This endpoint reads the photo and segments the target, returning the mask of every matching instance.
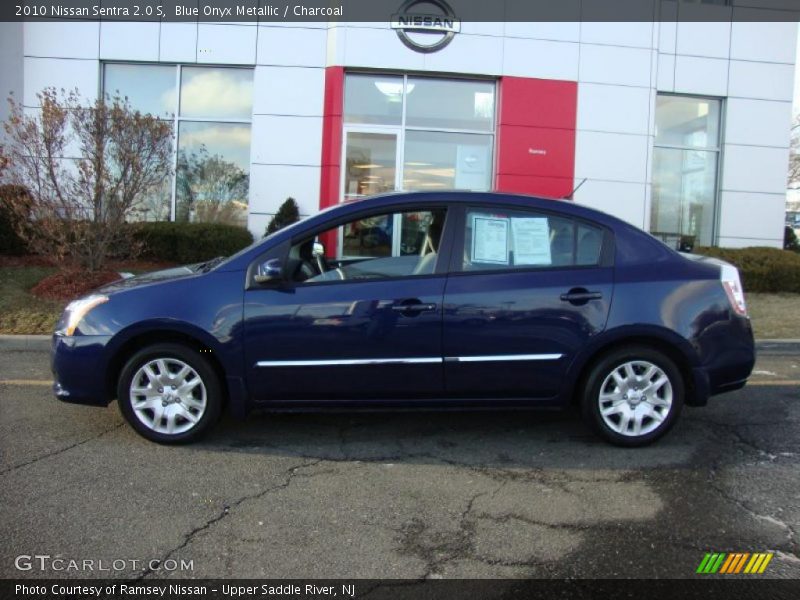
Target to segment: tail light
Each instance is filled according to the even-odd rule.
[[[747,316],[747,312],[744,294],[738,270],[734,266],[727,264],[721,265],[721,274],[720,272],[721,282],[732,307],[736,313],[742,316]]]

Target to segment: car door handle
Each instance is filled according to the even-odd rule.
[[[591,291],[581,288],[575,288],[564,294],[559,295],[561,300],[572,303],[585,303],[591,300],[595,300],[602,299],[602,292]]]
[[[404,313],[435,311],[438,305],[434,303],[428,303],[414,302],[416,303],[398,304],[394,305],[391,307],[393,311]]]

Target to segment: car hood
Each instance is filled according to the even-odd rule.
[[[97,292],[108,294],[150,284],[163,282],[178,279],[197,274],[197,265],[186,265],[183,266],[150,272],[116,281],[99,288]]]

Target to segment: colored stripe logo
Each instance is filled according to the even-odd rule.
[[[696,571],[699,574],[763,574],[773,557],[773,553],[748,553],[706,553]]]

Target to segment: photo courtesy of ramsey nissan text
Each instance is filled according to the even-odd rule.
[[[800,236],[795,217],[800,211],[800,2],[792,0],[129,0],[14,1],[0,5],[0,500],[0,599],[444,599],[677,597],[786,599],[800,597]]]

